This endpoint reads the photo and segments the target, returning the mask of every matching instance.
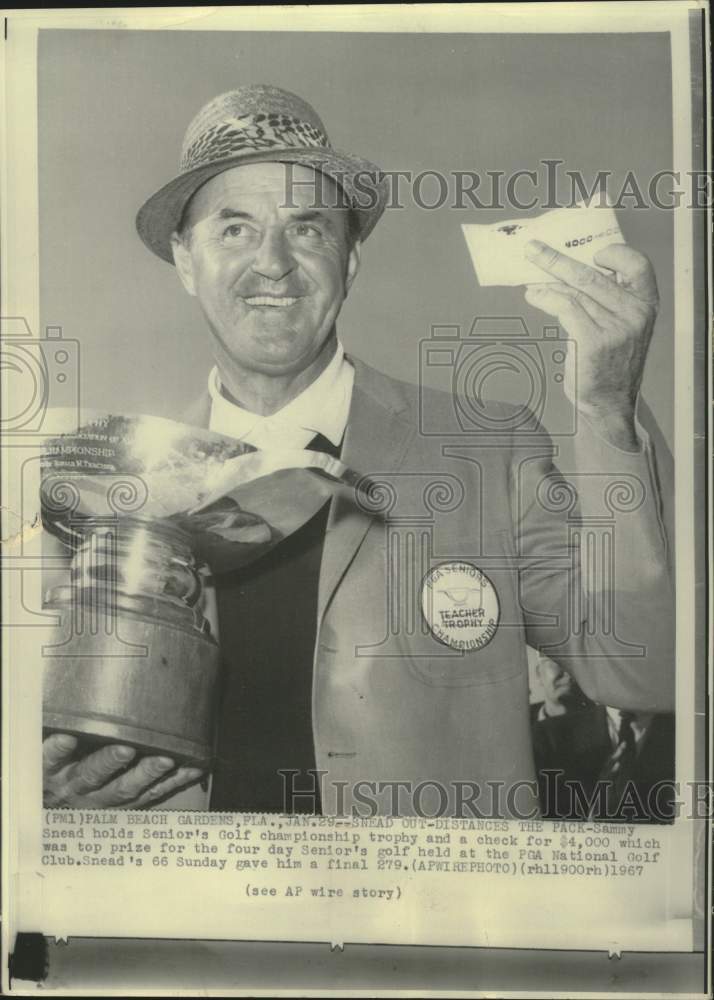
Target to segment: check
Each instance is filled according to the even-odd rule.
[[[625,243],[614,209],[605,203],[597,194],[587,203],[579,203],[571,207],[556,209],[530,219],[513,220],[487,225],[461,225],[480,286],[511,286],[546,282],[550,280],[546,273],[526,258],[525,247],[530,240],[537,239],[581,262],[594,266],[594,254],[611,243]]]

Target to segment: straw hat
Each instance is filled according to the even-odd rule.
[[[387,197],[387,184],[378,167],[366,160],[335,149],[331,146],[323,123],[313,108],[298,96],[276,87],[264,85],[248,85],[218,96],[203,107],[189,125],[183,141],[178,175],[146,201],[138,213],[136,223],[139,234],[149,249],[172,264],[171,236],[178,226],[188,201],[201,185],[221,172],[244,163],[265,162],[283,162],[306,165],[332,178],[342,189],[358,221],[360,238],[364,241],[384,211]]]

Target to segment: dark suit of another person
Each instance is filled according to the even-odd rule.
[[[612,737],[612,723],[608,724],[607,708],[602,705],[592,704],[586,707],[560,715],[536,720],[537,712],[533,711],[533,743],[543,817],[554,819],[593,819],[630,822],[671,822],[674,818],[675,724],[673,713],[654,714],[642,735],[633,748],[621,745],[618,766],[617,743]],[[599,778],[607,790],[607,797],[593,798]]]

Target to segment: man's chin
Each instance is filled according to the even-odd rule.
[[[247,368],[262,371],[279,373],[284,370],[288,371],[304,366],[309,352],[309,347],[301,336],[299,331],[270,322],[251,323],[247,338],[243,337],[241,343],[232,347],[230,341],[224,342],[228,354],[238,360]]]
[[[283,349],[262,350],[256,351],[251,355],[242,357],[240,363],[245,370],[271,376],[276,376],[296,374],[309,367],[312,361],[311,355],[304,351],[298,351],[294,343],[290,345],[285,345]]]
[[[286,326],[285,321],[277,323],[270,319],[264,321],[257,317],[228,331],[213,334],[220,345],[220,353],[225,357],[228,368],[233,364],[246,371],[275,376],[295,374],[309,368],[330,344],[331,336],[323,337],[300,326]]]

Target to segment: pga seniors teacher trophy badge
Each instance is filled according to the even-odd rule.
[[[231,571],[256,559],[307,522],[335,491],[361,489],[363,480],[330,455],[308,450],[263,451],[222,435],[161,418],[84,412],[78,430],[76,412],[55,410],[48,422],[54,435],[44,441],[41,463],[41,515],[44,528],[60,539],[72,554],[69,575],[46,590],[44,608],[59,613],[51,644],[43,647],[43,727],[46,732],[72,732],[90,746],[111,742],[129,744],[147,753],[169,755],[178,763],[209,764],[213,750],[213,713],[220,651],[202,610],[205,572]]]
[[[500,616],[500,606],[496,591],[490,580],[475,566],[466,562],[452,562],[439,565],[431,569],[424,579],[422,590],[422,613],[433,636],[444,644],[456,650],[471,651],[481,649],[489,643],[496,633]]]

